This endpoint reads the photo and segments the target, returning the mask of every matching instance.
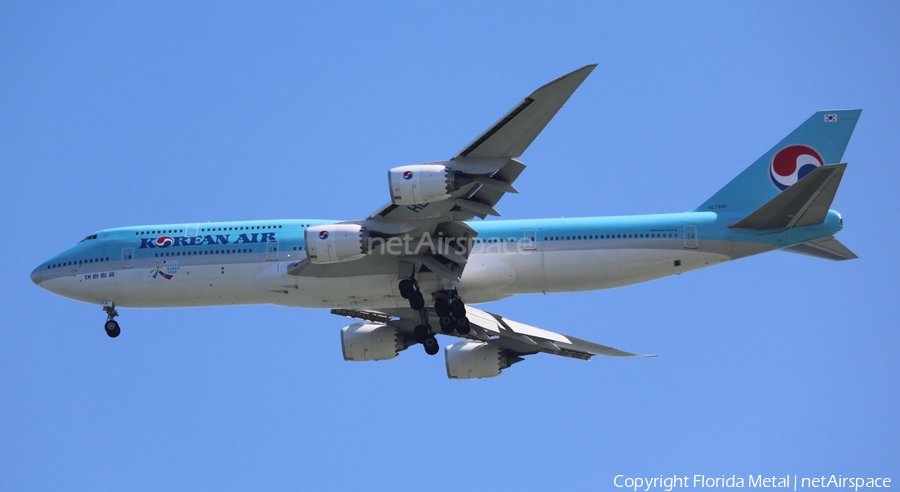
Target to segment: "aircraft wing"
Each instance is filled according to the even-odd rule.
[[[518,192],[512,185],[526,166],[514,158],[520,156],[597,65],[593,64],[574,71],[543,86],[532,93],[450,160],[436,163],[446,167],[451,172],[466,179],[466,183],[450,194],[450,198],[432,202],[407,205],[387,204],[364,220],[344,222],[360,225],[385,237],[402,236],[414,240],[429,235],[437,235],[462,244],[478,234],[464,222],[477,217],[483,219],[490,215],[500,216],[495,207],[505,194]],[[345,263],[313,264],[306,260],[295,262],[287,266],[290,275],[322,277],[339,277],[404,272],[407,268],[399,263],[413,264],[417,272],[433,273],[453,282],[458,282],[465,265],[465,257],[450,258],[427,251],[400,257],[372,252],[364,258]]]
[[[446,201],[406,206],[387,204],[373,214],[369,219],[406,220],[419,220],[423,218],[442,218],[454,220],[470,220],[474,217],[484,218],[488,215],[499,215],[493,208],[506,192],[518,192],[511,186],[526,166],[515,159],[524,152],[596,66],[591,64],[563,76],[537,89],[458,153],[448,164],[450,168],[465,173],[477,174],[494,173],[491,177],[495,182],[485,180],[459,192],[459,196]]]
[[[450,336],[494,344],[519,356],[534,354],[541,352],[588,361],[592,356],[617,357],[655,357],[655,355],[641,355],[536,327],[512,320],[503,316],[467,306],[466,311],[471,327],[470,333],[464,336],[454,333]],[[332,309],[333,314],[387,324],[398,328],[409,336],[413,336],[413,329],[418,323],[418,313],[410,309],[392,309],[381,312],[340,309]],[[434,326],[440,325],[435,314],[431,313],[429,322]]]
[[[608,357],[635,357],[639,355],[618,349],[532,326],[506,318],[500,315],[480,310],[469,306],[466,314],[476,334],[475,338],[484,341],[493,340],[498,344],[519,354],[525,354],[541,352],[587,360],[592,356],[596,355]]]

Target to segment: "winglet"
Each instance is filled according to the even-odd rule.
[[[597,65],[591,64],[574,71],[537,89],[487,130],[457,154],[453,159],[516,158],[522,154]]]

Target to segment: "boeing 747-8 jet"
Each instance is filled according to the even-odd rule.
[[[695,210],[672,214],[554,219],[474,221],[499,214],[495,209],[505,193],[517,193],[514,183],[526,166],[518,159],[595,67],[591,64],[539,88],[449,160],[397,167],[388,171],[389,202],[364,219],[346,221],[297,219],[151,225],[101,230],[38,266],[30,276],[36,285],[62,296],[101,306],[106,314],[105,331],[112,338],[120,335],[117,307],[161,308],[245,304],[264,304],[331,309],[332,313],[360,320],[341,329],[342,356],[349,361],[386,360],[419,343],[430,356],[440,352],[436,334],[460,339],[444,349],[447,374],[451,379],[490,378],[527,356],[538,352],[586,360],[593,356],[630,357],[636,354],[535,327],[473,306],[519,294],[597,290],[644,282],[778,249],[836,260],[857,258],[833,236],[843,228],[841,216],[830,207],[847,164],[840,162],[861,110],[831,110],[816,113]]]

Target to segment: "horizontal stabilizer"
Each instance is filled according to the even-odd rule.
[[[800,180],[743,219],[728,227],[738,230],[766,230],[785,229],[793,227],[819,224],[824,222],[832,203],[846,167],[846,163],[818,167]]]
[[[855,259],[859,257],[832,236],[829,237],[807,242],[799,245],[783,249],[784,251],[812,256],[820,258],[839,261],[844,260]]]

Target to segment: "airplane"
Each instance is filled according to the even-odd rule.
[[[444,348],[447,376],[452,379],[490,378],[529,355],[543,353],[585,360],[597,356],[634,358],[637,354],[536,327],[474,306],[520,294],[601,290],[653,280],[775,250],[804,254],[831,260],[846,260],[858,257],[834,237],[844,227],[841,215],[830,208],[847,165],[840,162],[862,110],[833,110],[817,112],[707,200],[691,211],[656,215],[514,220],[486,220],[506,193],[519,193],[513,184],[526,167],[519,158],[594,68],[596,64],[583,67],[540,87],[449,160],[396,167],[388,171],[389,202],[364,219],[346,221],[301,219],[165,224],[106,229],[90,234],[74,246],[34,268],[32,282],[55,294],[101,306],[107,317],[104,327],[108,337],[119,337],[118,307],[153,308],[255,304],[331,309],[331,313],[358,320],[340,330],[343,358],[349,361],[389,360],[417,343],[431,356],[440,352],[437,334],[459,339]]]

